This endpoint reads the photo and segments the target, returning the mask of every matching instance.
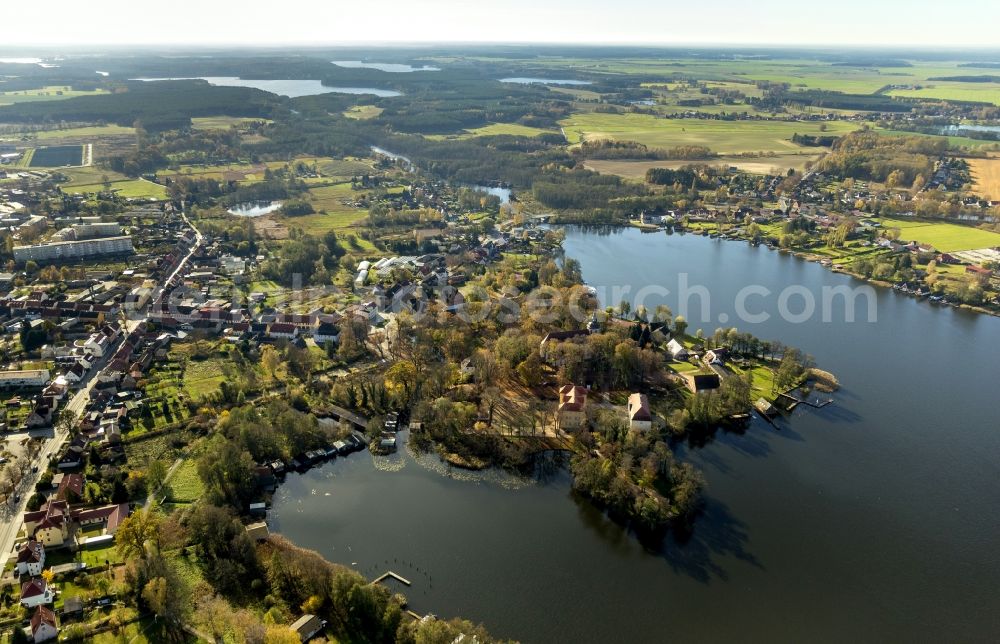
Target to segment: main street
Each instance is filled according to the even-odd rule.
[[[0,529],[0,571],[4,568],[14,549],[28,500],[52,458],[58,455],[69,436],[68,423],[58,423],[53,428],[31,432],[32,437],[50,436],[32,463],[32,470],[24,477],[15,493],[20,495],[19,502],[5,506]],[[148,320],[148,313],[138,313],[124,322],[125,330],[120,341],[105,354],[65,407],[78,420],[90,399],[90,392],[98,381],[98,376],[103,373],[111,356],[119,350],[130,333]],[[180,275],[203,242],[203,236],[182,210],[180,214],[185,223],[195,232],[196,239],[190,250],[178,264],[176,268],[158,287],[154,301],[162,295],[166,285]]]

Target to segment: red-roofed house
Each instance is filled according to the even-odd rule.
[[[18,552],[16,564],[16,569],[19,575],[24,575],[37,576],[41,574],[45,564],[45,549],[42,543],[34,540],[30,540],[22,545]]]
[[[571,385],[565,385],[559,389],[559,397],[558,416],[559,424],[562,429],[577,429],[585,423],[586,415],[587,389],[581,386]]]
[[[55,612],[43,606],[38,606],[30,621],[30,628],[33,642],[42,642],[54,639],[58,636],[58,629]]]
[[[629,396],[628,403],[628,413],[630,429],[638,431],[646,431],[652,428],[652,416],[649,409],[648,400],[645,394],[634,393]]]
[[[55,592],[48,584],[44,578],[38,577],[26,582],[22,585],[20,602],[24,607],[32,608],[46,604],[52,604],[55,598]]]

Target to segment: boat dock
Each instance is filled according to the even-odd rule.
[[[379,584],[387,579],[394,579],[407,586],[412,586],[411,582],[405,578],[398,574],[392,571],[388,571],[375,579],[371,582],[371,585]]]

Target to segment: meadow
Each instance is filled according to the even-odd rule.
[[[801,154],[782,154],[760,158],[728,157],[724,156],[706,161],[689,161],[685,160],[665,161],[601,160],[587,160],[584,167],[605,174],[613,174],[629,179],[643,180],[649,168],[666,168],[675,169],[685,165],[696,163],[717,166],[736,167],[745,172],[756,174],[782,174],[790,168],[802,172],[808,162],[817,160],[822,155],[803,153]]]
[[[530,137],[537,136],[548,133],[554,133],[553,131],[512,123],[493,123],[488,125],[473,129],[466,130],[460,134],[442,135],[425,135],[425,138],[436,140],[460,140],[485,136],[492,136],[505,135]]]
[[[19,103],[62,100],[84,96],[93,96],[109,93],[105,90],[74,90],[68,86],[47,86],[37,89],[21,90],[4,92],[0,91],[0,106]],[[4,85],[0,84],[0,90]]]
[[[134,128],[115,125],[98,125],[96,126],[73,127],[58,129],[52,129],[20,132],[15,134],[0,136],[4,140],[20,140],[25,139],[39,141],[46,141],[87,138],[97,138],[111,136],[134,136],[135,132]]]
[[[94,166],[77,168],[62,169],[58,171],[69,178],[68,182],[61,185],[61,189],[68,194],[83,194],[100,192],[106,190],[105,177],[110,184],[110,189],[117,192],[120,196],[128,198],[145,198],[162,200],[167,198],[166,187],[144,179],[131,179],[120,173]]]
[[[271,123],[269,119],[221,116],[216,116],[212,117],[195,117],[191,119],[192,125],[192,129],[199,130],[228,129],[235,126],[247,125],[248,123],[261,122]]]
[[[952,252],[1000,246],[1000,234],[976,228],[956,224],[931,222],[919,220],[899,219],[890,219],[886,218],[880,220],[884,228],[899,228],[901,231],[900,240],[915,241],[932,245],[937,250],[943,252]]]
[[[758,152],[787,152],[809,150],[790,141],[793,134],[830,135],[842,135],[858,129],[858,125],[847,122],[829,122],[824,130],[819,123],[776,121],[727,121],[707,119],[665,119],[643,114],[611,114],[591,112],[574,114],[560,122],[570,143],[578,143],[584,140],[610,139],[635,141],[653,148],[671,148],[679,146],[705,146],[720,154],[736,154]]]
[[[1000,83],[970,83],[947,81],[932,81],[927,83],[920,83],[921,87],[917,89],[894,89],[887,93],[894,96],[929,99],[934,98],[960,101],[983,102],[1000,105]]]

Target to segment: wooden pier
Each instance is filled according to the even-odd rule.
[[[788,407],[789,411],[793,410],[797,405],[801,404],[818,409],[822,408],[834,402],[833,398],[829,398],[825,400],[814,402],[797,398],[787,393],[781,393],[778,398],[784,398],[791,402]]]
[[[411,586],[412,585],[410,581],[398,574],[392,571],[388,571],[380,576],[373,580],[370,584],[371,585],[379,584],[387,579],[394,579],[407,586]]]

